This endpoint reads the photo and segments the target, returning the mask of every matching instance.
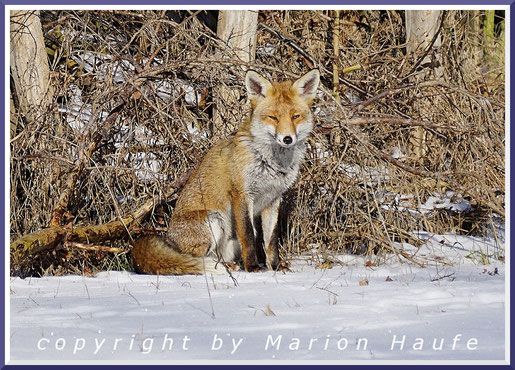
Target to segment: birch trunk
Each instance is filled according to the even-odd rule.
[[[432,57],[436,56],[438,57],[441,46],[441,39],[439,34],[431,47],[435,53],[426,53],[427,48],[429,47],[438,30],[441,12],[440,10],[406,10],[406,27],[407,49],[408,55],[413,57],[414,62],[417,62],[420,58],[424,58],[418,64],[421,66],[433,63]],[[426,137],[426,131],[421,127],[414,129],[410,138],[410,156],[416,161],[420,162],[427,152]],[[434,79],[440,79],[442,76],[442,66],[436,65],[431,70],[424,68],[422,72],[414,75],[413,80],[417,82],[423,80],[428,73],[434,73]]]
[[[255,58],[256,38],[258,15],[258,11],[239,11],[230,10],[228,11],[220,11],[219,13],[217,31],[217,36],[227,44],[235,53],[239,59],[249,62]]]
[[[236,57],[245,62],[250,62],[255,59],[258,16],[258,11],[226,10],[228,11],[220,11],[218,18],[217,35],[234,53]],[[231,112],[231,106],[237,106],[240,99],[238,91],[221,85],[217,90],[213,92],[215,105],[213,116],[214,125],[211,131],[214,136],[219,132],[226,133],[230,132],[228,122],[238,126],[239,122],[230,122],[235,112]]]
[[[24,118],[29,122],[35,122],[49,107],[52,90],[49,81],[50,73],[47,56],[39,14],[39,11],[13,10],[10,14],[10,67],[20,111]]]

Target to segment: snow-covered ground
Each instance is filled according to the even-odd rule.
[[[505,264],[502,258],[489,257],[489,264],[481,266],[473,256],[484,251],[500,256],[495,240],[449,235],[427,237],[427,246],[419,253],[435,253],[428,267],[419,267],[396,255],[376,266],[364,257],[337,256],[343,263],[321,270],[309,259],[294,259],[291,272],[234,273],[232,278],[226,275],[206,276],[147,276],[124,272],[104,272],[94,277],[72,276],[20,279],[10,278],[10,356],[17,363],[31,361],[83,361],[180,362],[215,363],[219,361],[249,360],[253,363],[280,363],[285,360],[307,364],[310,360],[344,363],[351,361],[463,361],[504,361],[506,344],[505,315],[508,300],[505,295]]]

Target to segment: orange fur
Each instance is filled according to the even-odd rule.
[[[200,164],[192,173],[177,201],[166,238],[142,238],[135,243],[132,255],[136,271],[143,273],[162,274],[198,274],[204,272],[206,265],[204,257],[210,255],[217,261],[228,263],[239,262],[241,256],[246,271],[255,271],[262,268],[258,262],[256,250],[256,233],[254,222],[255,217],[262,217],[267,267],[274,269],[280,264],[277,248],[277,215],[281,196],[295,181],[305,150],[304,142],[313,127],[310,106],[314,98],[319,79],[318,71],[313,70],[293,83],[291,81],[272,83],[253,71],[247,72],[246,85],[252,107],[251,115],[243,123],[235,135],[216,144],[205,156]],[[213,270],[215,266],[210,264],[208,269]]]

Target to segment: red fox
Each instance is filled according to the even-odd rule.
[[[151,274],[202,274],[206,272],[225,272],[224,264],[239,264],[242,258],[245,271],[252,272],[260,270],[257,254],[255,218],[261,217],[262,230],[267,269],[276,270],[280,265],[277,223],[279,207],[283,193],[296,181],[301,163],[305,155],[305,141],[314,127],[310,106],[315,97],[320,78],[319,71],[314,69],[295,81],[271,82],[250,69],[245,76],[245,85],[252,108],[249,116],[242,124],[234,136],[220,142],[209,150],[199,165],[193,172],[178,197],[166,237],[143,237],[135,242],[132,253],[134,267],[137,272]]]

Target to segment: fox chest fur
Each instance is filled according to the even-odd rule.
[[[303,142],[299,142],[294,148],[284,148],[278,145],[261,145],[255,142],[247,144],[248,149],[252,155],[253,160],[244,167],[244,184],[246,192],[253,203],[253,216],[258,216],[264,208],[269,206],[282,196],[282,194],[290,188],[297,179],[301,163],[305,154],[305,146]]]

